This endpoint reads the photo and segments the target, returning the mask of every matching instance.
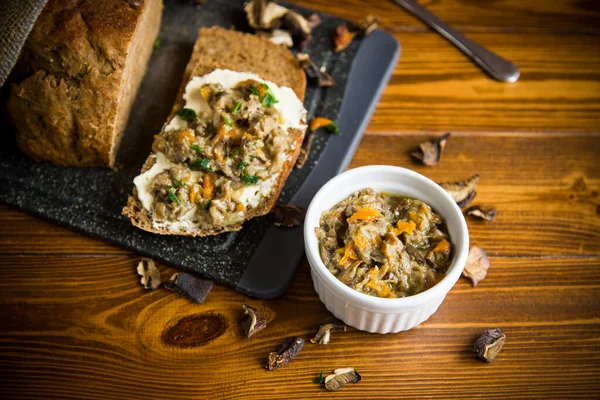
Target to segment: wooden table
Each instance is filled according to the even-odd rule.
[[[426,1],[431,10],[476,40],[514,61],[522,69],[522,78],[515,85],[493,82],[451,45],[389,1],[303,0],[299,3],[358,21],[366,12],[377,13],[402,44],[402,56],[350,167],[377,163],[409,167],[438,181],[462,179],[476,172],[482,176],[475,204],[492,204],[500,210],[493,224],[469,220],[471,240],[488,251],[492,264],[487,278],[474,289],[464,278],[456,284],[437,313],[419,327],[400,334],[378,335],[351,330],[336,334],[328,347],[308,344],[296,360],[282,369],[271,373],[263,368],[265,357],[290,335],[310,337],[328,313],[313,291],[308,265],[303,261],[288,292],[278,300],[253,300],[225,287],[215,287],[204,305],[195,305],[164,290],[144,291],[134,271],[140,257],[0,205],[0,376],[3,398],[172,399],[208,399],[393,398],[592,398],[600,395],[600,3],[572,0],[504,0],[500,1],[462,0]],[[453,135],[438,167],[422,167],[411,160],[408,152],[421,141],[451,129]],[[477,361],[471,351],[474,341],[486,328],[502,327],[508,338],[504,348],[492,365]],[[162,341],[162,332],[182,318],[198,315],[199,346],[187,348],[170,347]],[[311,381],[320,371],[355,366],[364,380],[334,393],[325,392]],[[267,329],[249,341],[242,337],[238,322],[243,302],[260,308],[270,321]],[[162,279],[167,279],[174,270],[161,265]]]

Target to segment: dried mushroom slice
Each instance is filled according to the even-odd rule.
[[[465,181],[452,182],[440,183],[440,186],[449,193],[452,198],[457,204],[461,208],[463,208],[469,204],[473,200],[476,195],[476,188],[480,178],[479,174],[475,174]]]
[[[210,292],[213,286],[213,282],[211,281],[198,278],[190,274],[183,272],[175,273],[165,284],[165,288],[180,296],[184,295],[193,301],[199,304],[202,304]]]
[[[361,19],[358,24],[358,28],[362,35],[365,36],[369,35],[373,31],[378,28],[378,26],[381,22],[379,17],[376,15],[368,14],[365,18]]]
[[[306,162],[310,154],[310,150],[315,137],[315,132],[309,130],[306,134],[301,147],[295,166],[298,168],[302,168]]]
[[[258,31],[257,34],[261,36],[265,37],[270,41],[275,44],[284,46],[289,48],[293,47],[293,40],[291,34],[287,31],[279,29],[275,29],[271,31]]]
[[[346,331],[347,326],[337,319],[333,318],[321,325],[320,325],[318,330],[315,335],[311,340],[311,343],[316,343],[326,345],[330,342],[331,336],[331,332],[335,330]]]
[[[419,150],[411,153],[412,157],[420,161],[425,165],[430,166],[434,166],[438,164],[440,160],[443,151],[446,145],[448,139],[452,134],[449,132],[442,136],[432,140],[421,143]]]
[[[297,38],[301,41],[310,40],[312,31],[310,23],[308,20],[298,13],[293,11],[289,11],[284,15],[282,23],[284,28],[290,31],[291,35],[295,38]]]
[[[266,320],[262,315],[260,311],[248,305],[244,304],[242,307],[244,311],[246,318],[241,322],[241,326],[243,330],[246,337],[250,338],[260,331],[266,328],[267,325]]]
[[[274,224],[277,226],[293,227],[302,225],[304,221],[306,210],[297,206],[289,204],[277,204],[274,208]]]
[[[490,266],[490,262],[486,252],[482,248],[478,246],[472,246],[469,251],[465,267],[463,271],[463,275],[468,278],[471,279],[473,287],[476,287],[478,283],[484,279]]]
[[[319,87],[329,87],[334,86],[335,83],[332,77],[328,74],[324,68],[318,68],[316,64],[311,60],[309,55],[305,53],[298,53],[296,57],[299,62],[301,68],[303,68],[306,74],[308,79],[315,81]]]
[[[356,384],[362,379],[359,373],[353,368],[341,368],[333,371],[334,373],[325,377],[324,384],[325,382],[325,388],[330,391],[336,391],[346,384],[350,382]]]
[[[302,349],[304,345],[304,339],[296,337],[289,340],[282,345],[277,352],[273,352],[269,353],[268,357],[268,361],[266,367],[269,370],[274,370],[279,368],[285,365],[297,357],[297,356]]]
[[[357,34],[357,32],[350,32],[346,26],[347,25],[339,25],[333,32],[332,36],[334,43],[334,52],[340,52],[350,45],[350,44]]]
[[[276,28],[281,24],[281,19],[288,13],[288,9],[273,2],[268,0],[250,0],[244,7],[249,25],[255,29],[261,29],[268,30]]]
[[[158,288],[161,283],[160,272],[156,266],[154,260],[147,258],[142,258],[139,263],[137,267],[137,272],[141,277],[141,283],[145,289],[150,289],[154,290]]]
[[[490,363],[496,358],[503,346],[506,340],[506,336],[500,328],[496,328],[488,330],[478,338],[473,348],[473,351],[480,360]]]
[[[491,222],[494,220],[497,213],[497,208],[493,207],[485,208],[481,208],[483,207],[477,205],[468,208],[465,212],[468,216],[472,216],[473,217]]]

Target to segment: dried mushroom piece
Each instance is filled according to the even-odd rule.
[[[470,216],[491,222],[493,221],[497,213],[497,208],[493,207],[487,208],[483,208],[477,205],[469,208],[464,212],[469,216]]]
[[[259,31],[256,33],[260,36],[266,37],[268,40],[275,44],[284,46],[289,48],[293,46],[293,40],[291,34],[287,31],[279,29],[275,29],[271,31]]]
[[[199,304],[202,304],[210,292],[213,286],[213,282],[211,281],[198,278],[190,274],[184,272],[180,272],[174,274],[165,284],[165,288],[180,296],[184,295],[193,301]]]
[[[310,58],[308,54],[304,53],[298,53],[296,57],[298,60],[300,65],[304,70],[306,74],[308,79],[315,81],[319,87],[332,87],[335,83],[332,77],[328,74],[324,68],[318,68]]]
[[[312,13],[307,19],[308,22],[311,28],[313,29],[320,25],[322,21],[320,17],[317,13]]]
[[[448,139],[452,135],[448,132],[442,136],[432,140],[424,142],[419,145],[419,150],[411,153],[412,157],[420,161],[425,165],[430,166],[434,166],[438,164]]]
[[[297,206],[289,204],[277,204],[274,208],[274,224],[277,226],[293,227],[298,226],[303,224],[306,212],[306,210]]]
[[[369,35],[373,30],[377,29],[379,24],[381,23],[380,18],[376,15],[368,14],[365,18],[361,19],[358,24],[358,28],[362,35],[365,36]]]
[[[243,330],[246,337],[250,338],[260,331],[266,328],[267,325],[266,320],[262,315],[259,310],[245,304],[242,307],[244,311],[246,318],[241,322],[241,326]]]
[[[330,342],[331,336],[331,332],[335,330],[346,331],[347,326],[337,319],[333,318],[325,323],[319,326],[319,328],[315,335],[311,340],[311,343],[316,343],[326,345]]]
[[[290,31],[291,35],[299,40],[299,41],[310,40],[312,31],[311,26],[309,21],[297,12],[287,10],[289,11],[284,15],[282,23],[284,28]]]
[[[274,370],[279,368],[285,365],[297,357],[297,356],[302,349],[304,345],[304,339],[297,337],[290,339],[281,346],[277,352],[273,352],[269,353],[268,357],[268,361],[266,367],[269,370]]]
[[[244,7],[249,25],[255,29],[261,29],[268,30],[276,28],[281,24],[281,20],[288,11],[288,9],[271,1],[265,0],[250,0]]]
[[[482,248],[478,246],[472,246],[469,251],[465,267],[463,271],[463,275],[468,278],[471,279],[473,287],[476,287],[478,283],[484,279],[490,266],[490,262],[486,252]]]
[[[440,186],[449,193],[452,198],[457,204],[461,208],[463,208],[469,204],[473,200],[476,195],[476,188],[480,178],[479,174],[475,174],[465,181],[453,182],[440,183]]]
[[[340,52],[346,48],[350,44],[357,34],[357,32],[350,32],[346,26],[347,25],[340,25],[334,30],[332,35],[334,43],[334,52]]]
[[[473,351],[480,360],[490,363],[496,358],[503,346],[506,340],[506,336],[500,328],[496,328],[488,330],[478,338],[473,348]]]
[[[137,267],[137,272],[141,277],[141,283],[145,289],[150,289],[154,290],[158,288],[161,283],[160,272],[156,266],[154,260],[147,258],[142,258],[139,263]]]
[[[324,382],[325,384],[325,388],[330,391],[336,391],[346,384],[351,382],[355,384],[359,382],[362,379],[359,373],[353,368],[341,368],[333,371],[334,373],[326,377]]]
[[[302,168],[306,162],[310,152],[315,136],[314,132],[309,130],[306,134],[301,147],[295,166],[298,168]]]

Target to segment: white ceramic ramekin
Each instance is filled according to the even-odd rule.
[[[307,211],[304,227],[305,248],[315,289],[327,309],[346,324],[361,330],[376,333],[386,333],[404,331],[415,327],[430,317],[438,308],[449,291],[460,277],[467,259],[469,244],[468,229],[462,212],[453,200],[441,187],[431,180],[411,170],[390,166],[367,166],[350,170],[332,179],[319,190],[313,199]],[[315,232],[322,212],[329,209],[355,192],[368,187],[378,190],[417,198],[428,204],[445,220],[453,247],[452,262],[445,277],[437,284],[428,290],[410,297],[393,299],[379,298],[361,293],[350,288],[341,282],[327,270],[320,257],[318,241]]]

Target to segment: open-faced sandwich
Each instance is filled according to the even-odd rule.
[[[240,229],[244,221],[268,213],[274,205],[300,150],[306,127],[306,111],[302,105],[306,84],[305,74],[289,51],[261,37],[218,28],[201,29],[185,74],[180,92],[172,112],[159,135],[155,137],[152,152],[143,166],[141,174],[134,179],[135,188],[123,212],[138,228],[155,233],[200,236],[212,235]]]

